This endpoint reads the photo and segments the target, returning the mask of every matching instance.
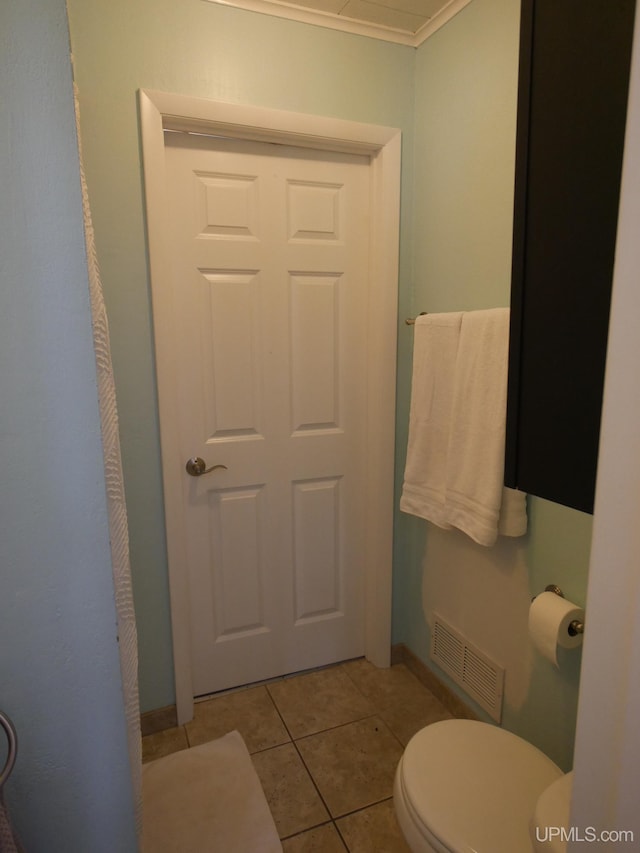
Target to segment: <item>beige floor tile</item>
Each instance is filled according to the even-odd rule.
[[[363,718],[373,714],[373,709],[341,667],[335,667],[297,676],[269,685],[268,689],[293,739],[302,737]]]
[[[433,699],[437,706],[417,707],[406,706],[402,707],[390,707],[380,711],[380,715],[401,743],[406,746],[413,735],[426,726],[437,721],[452,718],[452,716],[437,700]]]
[[[184,727],[175,727],[166,730],[160,731],[142,738],[142,759],[144,763],[157,759],[181,750],[188,748],[188,744],[186,734]]]
[[[405,664],[401,663],[385,668],[377,667],[366,659],[361,658],[341,664],[341,669],[346,672],[357,687],[370,701],[377,704],[394,700],[399,692],[404,694],[408,692],[416,693],[423,692],[429,692],[408,669]]]
[[[404,839],[397,823],[393,809],[392,800],[387,800],[339,819],[337,823],[339,830],[347,844],[350,853],[410,853],[410,849]]]
[[[261,686],[222,695],[204,702],[196,703],[194,707],[194,719],[185,725],[190,746],[198,745],[219,737],[235,729],[240,732],[250,753],[269,748],[286,742],[290,739],[265,686]]]
[[[296,742],[304,761],[333,817],[341,816],[392,796],[394,774],[402,752],[402,747],[383,721],[378,717],[371,717],[301,739]]]
[[[330,817],[294,745],[290,743],[251,755],[262,786],[281,839],[323,823]]]
[[[283,841],[282,845],[284,853],[344,853],[347,849],[342,841],[338,832],[333,824],[326,824]]]
[[[444,706],[402,663],[383,669],[378,667],[363,659],[343,664],[343,668],[360,691],[368,700],[403,745],[407,744],[410,738],[423,727],[439,720],[451,718],[451,714]]]

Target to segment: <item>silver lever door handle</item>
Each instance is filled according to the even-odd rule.
[[[204,460],[199,457],[191,457],[186,464],[186,470],[189,475],[194,477],[198,477],[217,469],[227,469],[227,466],[222,464],[214,465],[208,468],[207,468]]]

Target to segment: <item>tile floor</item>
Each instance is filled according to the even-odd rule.
[[[404,747],[415,731],[432,722],[452,716],[402,663],[382,670],[360,659],[222,694],[196,703],[194,719],[186,725],[143,737],[143,760],[149,761],[175,751],[204,743],[236,728],[243,736],[266,796],[286,853],[408,853],[396,823],[391,800],[395,769]]]

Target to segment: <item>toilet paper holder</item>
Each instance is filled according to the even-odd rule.
[[[567,629],[570,636],[575,636],[584,633],[584,622],[577,620],[572,620]],[[548,584],[545,588],[544,592],[552,592],[560,597],[565,598],[564,594],[560,587],[555,584]],[[533,596],[531,600],[535,600],[536,596]]]

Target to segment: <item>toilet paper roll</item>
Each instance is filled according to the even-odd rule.
[[[584,610],[576,605],[553,592],[546,591],[536,596],[531,605],[529,613],[529,632],[534,644],[540,653],[558,667],[557,647],[569,649],[581,646],[583,634],[572,636],[569,632],[569,626],[573,620],[584,621]]]

